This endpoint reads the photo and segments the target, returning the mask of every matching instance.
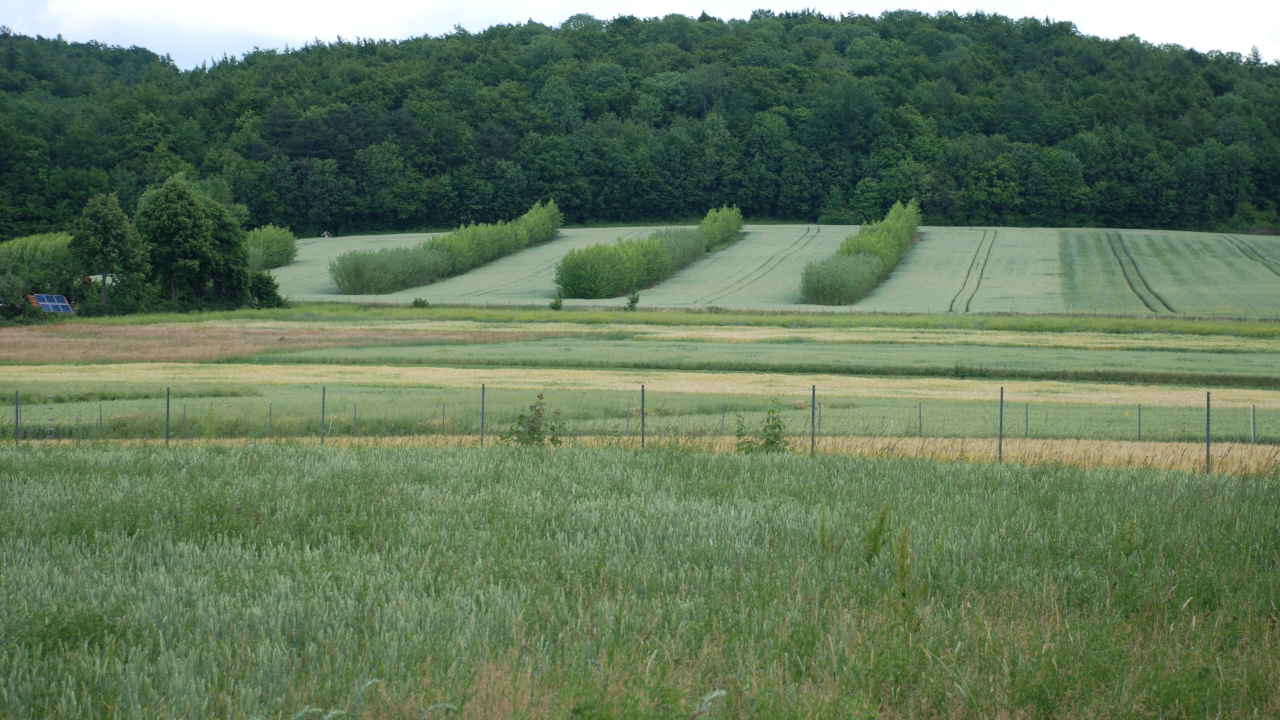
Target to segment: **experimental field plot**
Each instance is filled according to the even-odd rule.
[[[1214,314],[1274,316],[1280,314],[1280,242],[1273,238],[1165,231],[1123,231],[1062,231],[1063,288],[1070,309],[1162,315],[1180,314],[1202,316]]]
[[[924,313],[1059,312],[1065,309],[1059,290],[1059,264],[1056,232],[1052,230],[1009,228],[951,228],[921,227],[921,239],[883,284],[854,307],[861,311],[918,312]]]
[[[864,300],[846,308],[803,305],[798,283],[805,264],[831,256],[857,226],[748,225],[737,243],[707,256],[654,287],[640,290],[642,308],[719,308],[772,311],[963,313],[1097,313],[1119,315],[1237,315],[1280,316],[1280,238],[1165,231],[921,227],[921,239],[884,282]],[[569,250],[648,235],[655,227],[567,229],[554,241],[519,252],[448,280],[387,295],[339,296],[328,277],[328,261],[349,250],[413,246],[431,235],[417,234],[301,239],[297,262],[274,271],[283,293],[297,301],[317,300],[408,304],[418,297],[445,304],[539,306],[555,298],[554,267]],[[625,297],[602,300],[565,300],[567,306],[623,306]]]
[[[299,301],[333,301],[407,303],[420,296],[434,303],[489,305],[543,305],[556,296],[554,277],[556,263],[570,250],[648,235],[657,227],[618,227],[563,230],[557,240],[517,253],[445,281],[392,294],[355,296],[338,295],[328,277],[328,260],[348,250],[411,246],[430,235],[364,236],[300,241],[299,261],[275,272],[283,294]],[[691,308],[713,306],[753,309],[794,309],[802,300],[798,291],[800,273],[808,262],[830,256],[847,236],[857,231],[856,226],[776,226],[747,226],[741,238],[726,249],[707,256],[657,286],[641,291],[644,307]],[[626,298],[599,300],[565,300],[567,306],[622,306]]]

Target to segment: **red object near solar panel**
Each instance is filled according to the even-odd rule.
[[[27,296],[32,305],[39,307],[46,313],[55,313],[74,314],[74,310],[63,295],[57,295],[37,294]]]

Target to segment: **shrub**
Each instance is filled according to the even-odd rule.
[[[0,274],[11,273],[19,277],[30,292],[71,295],[73,283],[80,274],[69,248],[72,235],[65,233],[49,233],[18,238],[0,244]]]
[[[246,244],[249,249],[252,264],[254,260],[254,249],[260,252],[261,269],[271,269],[285,266],[293,262],[297,254],[297,243],[295,235],[287,228],[282,228],[269,224],[253,230],[247,233]]]
[[[918,203],[913,199],[905,207],[897,201],[883,221],[862,225],[857,234],[847,238],[833,257],[827,260],[809,264],[802,273],[801,292],[806,302],[815,304],[838,305],[851,303],[862,297],[887,275],[910,248],[921,218]]]
[[[538,202],[526,213],[515,221],[492,224],[476,224],[461,227],[453,232],[424,241],[421,247],[439,249],[449,254],[452,261],[452,273],[462,273],[498,258],[512,253],[531,245],[543,243],[554,238],[563,223],[563,217],[553,200],[544,205]]]
[[[540,392],[535,403],[529,407],[529,414],[521,413],[513,425],[507,439],[516,445],[524,447],[549,445],[558,447],[562,442],[560,436],[563,431],[563,422],[560,418],[560,412],[556,409],[548,418],[544,403],[544,396]]]
[[[705,237],[699,230],[691,228],[664,228],[653,233],[648,237],[661,240],[667,247],[670,259],[670,271],[675,272],[689,265],[704,256],[707,244]]]
[[[728,241],[741,232],[744,222],[741,212],[737,207],[726,207],[710,210],[700,224],[698,229],[704,237],[706,243],[705,247],[708,251],[715,246]]]
[[[883,263],[877,256],[868,254],[847,255],[837,254],[827,260],[810,263],[802,272],[801,291],[807,303],[825,305],[843,305],[852,303],[866,295],[876,284],[883,273]]]
[[[0,312],[0,317],[17,317],[25,314],[26,308],[29,304],[25,297],[26,293],[26,287],[24,282],[17,274],[10,273],[0,273]]]
[[[285,306],[284,299],[280,296],[278,283],[274,277],[265,272],[255,272],[249,276],[249,288],[250,304],[255,307],[262,308],[277,308]]]
[[[329,270],[330,278],[342,294],[357,295],[390,293],[427,284],[440,277],[447,275],[452,268],[450,256],[442,249],[418,247],[385,249],[374,251],[350,251],[330,261]]]
[[[557,264],[555,281],[566,298],[598,299],[616,297],[660,281],[670,272],[671,260],[666,243],[659,239],[647,238],[634,240],[621,240],[612,245],[600,244],[570,251]]]
[[[765,422],[758,434],[753,435],[748,432],[744,420],[740,414],[737,418],[736,445],[736,451],[742,454],[779,453],[788,451],[788,445],[785,435],[785,425],[781,416],[776,409],[770,409],[767,413]]]
[[[884,265],[884,272],[890,271],[909,249],[921,219],[918,203],[913,199],[907,206],[903,206],[900,202],[896,202],[883,221],[863,225],[857,234],[846,239],[839,249],[839,253],[846,255],[868,254],[880,258]]]

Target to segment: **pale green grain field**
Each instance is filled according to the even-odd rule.
[[[924,717],[1273,716],[1280,711],[1276,605],[1280,598],[1280,488],[1275,477],[1213,478],[1181,473],[800,456],[752,457],[673,451],[471,449],[385,450],[273,446],[232,448],[0,449],[0,715],[13,718],[310,717],[428,718]]]
[[[1280,240],[1270,237],[1168,231],[921,227],[921,239],[882,285],[856,304],[841,308],[804,305],[798,290],[800,275],[806,264],[829,257],[857,226],[748,225],[739,240],[641,293],[641,307],[779,311],[953,313],[1070,313],[1128,315],[1248,316],[1280,318]],[[559,238],[433,285],[380,296],[337,296],[326,275],[328,260],[345,250],[414,245],[425,235],[379,236],[304,240],[295,264],[274,271],[284,293],[294,299],[408,303],[418,296],[438,304],[542,306],[555,297],[554,266],[567,251],[592,244],[642,236],[654,228],[623,227],[564,230]],[[625,297],[600,301],[566,301],[569,306],[622,306]]]

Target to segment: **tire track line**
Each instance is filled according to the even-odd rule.
[[[705,302],[715,302],[749,285],[773,269],[785,259],[796,252],[805,248],[819,235],[821,228],[814,230],[808,226],[806,232],[789,247],[785,250],[772,256],[764,261],[761,266],[731,284],[714,296],[710,295],[695,300],[693,304],[699,304]]]
[[[1264,256],[1248,243],[1242,240],[1228,236],[1221,236],[1234,245],[1246,259],[1256,262],[1261,264],[1274,274],[1280,277],[1280,264],[1275,263]]]
[[[949,305],[948,312],[967,312],[969,304],[976,289],[976,285],[980,280],[981,273],[985,268],[986,258],[990,252],[988,241],[989,234],[994,240],[994,231],[984,229],[982,236],[972,258],[963,284]],[[957,311],[957,304],[962,297],[966,297],[964,304],[964,310]],[[972,280],[975,285],[973,291],[966,293]],[[978,271],[978,276],[973,275],[976,267]],[[986,245],[987,252],[984,256],[983,249]]]
[[[1159,306],[1163,303],[1154,295],[1141,277],[1133,260],[1126,247],[1124,247],[1118,233],[1105,232],[1104,235],[1116,261],[1120,267],[1123,276],[1131,291],[1148,310],[1157,314],[1162,311]],[[1119,242],[1120,248],[1116,247]],[[1136,277],[1138,282],[1134,283]]]
[[[1167,303],[1161,295],[1153,289],[1143,275],[1140,269],[1132,255],[1122,235],[1118,231],[1115,235],[1118,242],[1132,265],[1134,272],[1146,290],[1153,297],[1170,313],[1176,313],[1169,303]]]
[[[983,258],[982,264],[979,268],[977,279],[972,292],[966,301],[965,306],[965,313],[969,313],[971,303],[979,290],[985,272],[985,268],[989,260],[998,232],[994,228],[991,232],[991,237],[987,247],[987,251]]]

